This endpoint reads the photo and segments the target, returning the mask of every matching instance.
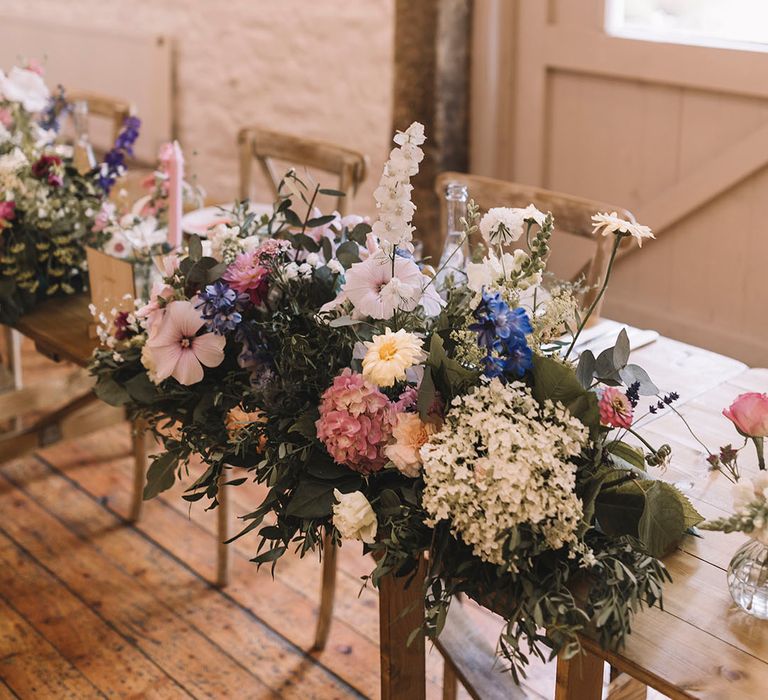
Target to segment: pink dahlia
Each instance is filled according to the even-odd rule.
[[[0,201],[0,231],[11,225],[10,223],[15,217],[15,210],[16,206],[14,201]]]
[[[396,414],[389,400],[379,389],[347,367],[322,395],[320,407],[320,418],[316,421],[317,435],[335,461],[363,474],[379,471],[388,460],[384,452],[396,420]]]
[[[266,297],[267,287],[268,270],[260,264],[260,260],[255,251],[238,255],[234,262],[229,266],[221,278],[228,283],[231,288],[241,293],[248,294],[251,300],[255,305],[259,305]]]
[[[607,387],[603,391],[599,401],[599,411],[601,424],[606,426],[622,428],[628,428],[632,426],[633,412],[632,406],[627,396],[622,391],[615,387]]]

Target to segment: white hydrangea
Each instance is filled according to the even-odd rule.
[[[476,555],[485,561],[516,571],[515,561],[505,557],[503,547],[507,534],[518,525],[528,527],[545,547],[553,549],[570,546],[571,556],[588,554],[576,535],[583,513],[583,504],[575,493],[576,467],[572,461],[588,442],[588,431],[564,406],[548,401],[541,407],[526,386],[519,382],[504,385],[497,378],[452,401],[444,426],[421,448],[425,485],[423,504],[429,514],[428,525],[433,526],[442,520],[450,521],[452,531],[471,547]]]
[[[391,151],[378,186],[374,192],[374,196],[379,212],[379,217],[372,227],[372,232],[381,242],[385,241],[393,245],[407,245],[412,241],[414,227],[410,224],[416,209],[411,199],[412,186],[409,179],[418,172],[420,163],[425,155],[419,146],[425,141],[424,126],[415,121],[405,132],[398,132],[394,138],[397,147]]]

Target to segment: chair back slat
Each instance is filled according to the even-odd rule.
[[[89,91],[73,90],[67,92],[67,99],[71,102],[78,102],[83,101],[87,103],[89,116],[95,116],[110,121],[112,125],[112,141],[116,139],[122,129],[125,119],[136,111],[130,103],[121,99]]]
[[[630,221],[635,221],[634,215],[626,209],[605,203],[527,185],[459,172],[447,171],[438,175],[435,182],[435,192],[442,201],[447,183],[457,182],[466,185],[470,196],[483,212],[493,207],[524,207],[532,203],[543,212],[550,212],[554,215],[556,231],[591,240],[594,248],[592,256],[570,280],[574,282],[583,277],[586,289],[581,300],[582,306],[587,309],[596,297],[606,275],[612,243],[612,237],[594,236],[591,217],[598,212],[616,212],[618,216]],[[441,207],[441,231],[446,231],[445,210]],[[603,299],[594,312],[593,320],[599,318]]]
[[[253,176],[253,160],[257,161],[276,197],[282,173],[276,172],[274,161],[286,162],[292,167],[302,166],[319,170],[335,175],[338,179],[337,189],[347,195],[338,198],[337,209],[341,215],[347,214],[350,200],[366,177],[367,163],[366,156],[356,151],[328,142],[305,138],[255,127],[247,127],[240,130],[238,138],[240,169],[240,199],[250,198]]]

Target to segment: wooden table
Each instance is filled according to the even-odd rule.
[[[738,609],[730,599],[725,574],[730,559],[745,540],[745,535],[702,532],[702,538],[686,536],[679,549],[664,560],[674,580],[664,591],[664,611],[657,608],[638,614],[625,649],[608,653],[587,636],[582,639],[586,654],[569,661],[558,661],[556,700],[593,700],[601,697],[604,662],[675,699],[748,700],[765,697],[768,684],[768,622],[757,620]],[[738,434],[720,412],[739,394],[748,391],[768,392],[768,369],[751,369],[735,360],[662,337],[656,342],[633,353],[632,361],[643,366],[663,392],[675,390],[681,395],[677,407],[712,451],[728,442],[738,443]],[[403,589],[401,581],[390,579],[381,586],[380,613],[383,700],[419,700],[425,697],[423,641],[406,648],[406,638],[424,616],[419,585]],[[672,464],[661,477],[682,487],[704,517],[715,517],[728,511],[731,501],[727,479],[707,480],[703,451],[678,417],[668,410],[642,420],[642,434],[655,444],[669,443],[673,449]],[[741,460],[746,477],[758,471],[754,450],[746,449]],[[413,604],[407,615],[398,619],[398,614]]]
[[[99,401],[93,392],[93,379],[84,371],[99,341],[89,336],[90,315],[88,294],[54,298],[41,303],[19,319],[7,336],[6,344],[15,386],[13,391],[0,395],[0,419],[16,418],[17,430],[0,436],[0,461],[6,461],[60,441],[83,436],[125,420],[124,409],[106,405]],[[14,331],[32,340],[37,351],[57,362],[65,361],[74,364],[78,368],[68,375],[40,385],[21,386],[21,361],[18,338]],[[137,520],[141,508],[143,483],[147,463],[144,430],[142,425],[134,424],[133,436],[134,472],[134,494],[129,520]],[[27,427],[22,425],[18,417],[31,412],[45,413]]]

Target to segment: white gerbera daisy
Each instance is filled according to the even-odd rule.
[[[405,379],[407,370],[426,359],[421,339],[414,334],[401,329],[394,333],[388,327],[384,334],[375,336],[371,340],[364,343],[367,351],[362,363],[364,377],[380,387],[388,387],[393,385],[396,381]]]
[[[630,235],[636,239],[640,248],[644,238],[656,239],[649,227],[633,222],[629,222],[619,217],[615,211],[611,213],[599,213],[592,216],[594,234],[601,232],[604,237],[610,234],[619,234]]]

